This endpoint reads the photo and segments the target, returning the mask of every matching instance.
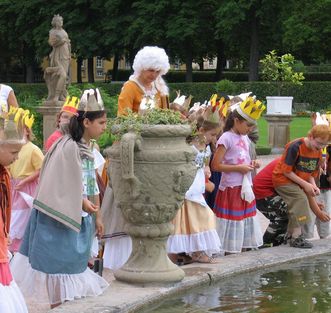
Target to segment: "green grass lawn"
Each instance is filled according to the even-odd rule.
[[[311,121],[310,117],[293,117],[293,118],[290,124],[290,139],[293,140],[293,139],[306,136],[308,131],[311,129]],[[268,146],[268,124],[266,120],[262,117],[258,120],[259,136],[259,142],[258,140],[257,146]]]

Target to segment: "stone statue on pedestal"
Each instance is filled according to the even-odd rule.
[[[63,24],[63,18],[59,15],[54,15],[51,23],[53,27],[49,33],[48,43],[53,49],[50,55],[50,66],[45,69],[44,76],[48,90],[48,97],[44,105],[53,106],[61,106],[65,100],[67,95],[67,91],[66,89],[70,80],[70,69],[71,49],[70,40],[66,31],[62,28]]]

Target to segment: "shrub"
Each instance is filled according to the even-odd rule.
[[[292,69],[295,63],[295,58],[290,54],[285,54],[281,56],[278,56],[276,51],[272,50],[262,59],[260,61],[262,67],[261,72],[261,76],[263,80],[276,82],[278,87],[277,90],[277,95],[283,95],[283,91],[284,82],[290,83],[290,84],[302,86],[302,82],[305,78],[302,72],[296,72]]]
[[[271,152],[271,147],[267,146],[257,146],[256,149],[256,154],[259,155],[269,155]]]
[[[236,93],[236,85],[231,81],[226,79],[220,80],[222,81],[217,82],[215,87],[218,94],[233,95]]]

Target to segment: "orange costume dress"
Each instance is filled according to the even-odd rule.
[[[167,96],[161,94],[156,88],[154,84],[151,92],[146,92],[144,88],[136,79],[132,79],[127,81],[123,86],[118,100],[118,110],[117,115],[119,116],[127,114],[127,110],[129,109],[135,112],[139,111],[140,104],[144,96],[153,96],[157,107],[165,109],[169,107],[169,102]]]

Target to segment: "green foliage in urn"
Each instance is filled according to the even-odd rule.
[[[302,85],[302,82],[305,78],[302,72],[295,72],[293,68],[295,61],[294,56],[288,53],[278,57],[276,50],[272,50],[260,61],[261,65],[261,69],[260,73],[263,80],[277,82],[278,84],[278,96],[282,95],[282,91],[285,83],[289,83],[295,85]]]
[[[129,110],[127,115],[117,117],[110,122],[111,127],[111,131],[119,141],[122,135],[130,131],[140,133],[144,125],[172,125],[189,124],[187,119],[183,119],[182,115],[178,112],[172,110],[166,109],[160,109],[159,108],[146,110],[143,114],[138,114],[133,112]]]

